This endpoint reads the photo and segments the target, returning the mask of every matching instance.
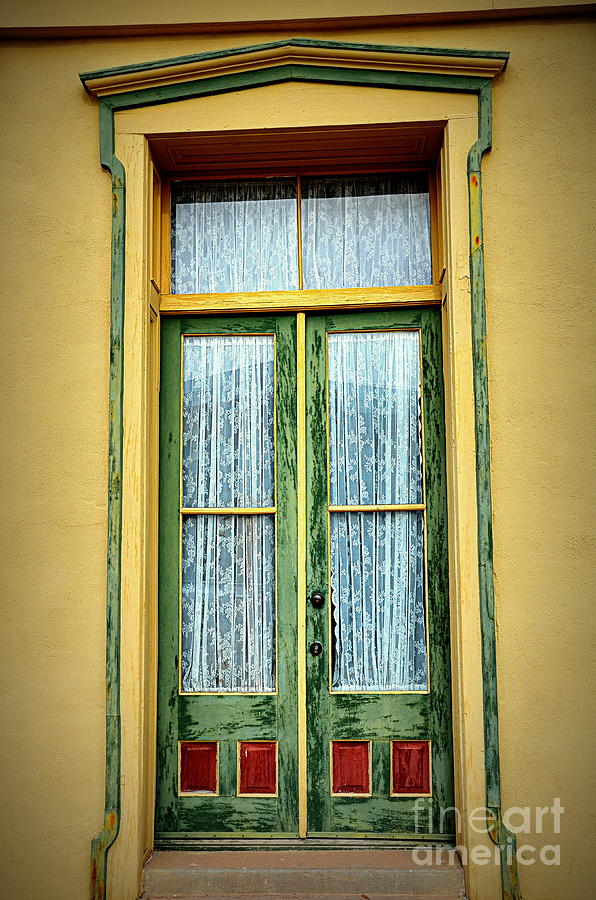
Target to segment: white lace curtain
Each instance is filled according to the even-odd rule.
[[[401,174],[351,176],[334,178],[305,178],[302,182],[303,264],[304,288],[319,289],[431,284],[432,280],[430,244],[430,214],[427,175],[413,172]]]
[[[427,664],[424,585],[424,520],[422,511],[392,511],[354,512],[331,512],[331,573],[335,644],[333,686],[335,690],[425,690],[427,686]],[[422,474],[420,400],[420,357],[418,331],[331,333],[328,338],[330,475],[330,499],[331,505],[414,504],[422,502]]]
[[[421,172],[394,174],[366,175],[302,179],[302,234],[303,288],[318,289],[430,284],[432,280],[430,241],[430,212],[427,176]],[[172,184],[172,230],[171,235],[172,293],[193,293],[289,290],[298,289],[297,185],[293,179],[270,179],[258,181],[182,182]]]
[[[182,689],[186,692],[268,692],[275,691],[275,529],[273,514],[197,514],[184,516],[182,542]],[[269,335],[188,336],[184,340],[183,464],[183,504],[185,508],[253,508],[274,506],[274,337]]]
[[[178,294],[253,291],[291,290],[298,288],[296,185],[292,180],[271,179],[266,181],[222,182],[183,182],[172,185],[172,292]]]

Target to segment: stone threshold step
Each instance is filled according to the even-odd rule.
[[[280,893],[266,895],[238,893],[225,895],[220,893],[207,895],[153,894],[149,895],[144,892],[138,900],[466,900],[465,894],[459,892],[453,893],[414,894],[410,893],[389,894],[353,892],[337,894],[319,893],[315,895]]]
[[[463,874],[459,860],[453,853],[442,852],[433,865],[418,865],[411,850],[371,850],[367,852],[333,850],[249,851],[157,851],[147,863],[144,873],[144,900],[161,900],[168,897],[193,898],[223,897],[248,898],[299,898],[305,900],[329,896],[334,899],[342,896],[362,900],[379,897],[429,897],[457,900],[464,895]]]

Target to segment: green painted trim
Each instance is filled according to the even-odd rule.
[[[489,830],[490,837],[500,848],[501,877],[503,897],[512,900],[520,898],[516,861],[516,838],[502,822],[500,767],[493,552],[490,453],[490,433],[483,232],[481,163],[484,154],[492,148],[492,86],[488,81],[478,94],[479,137],[468,153],[468,163],[472,345],[475,406],[475,419],[478,557],[483,683],[484,739],[486,790],[486,804],[492,815]]]
[[[112,262],[110,308],[109,420],[108,491],[106,625],[106,763],[104,820],[102,830],[91,840],[91,871],[90,894],[91,900],[104,900],[106,894],[107,872],[107,852],[117,837],[120,829],[121,726],[120,713],[120,644],[122,509],[123,383],[124,283],[125,222],[125,173],[123,165],[113,154],[113,118],[100,104],[100,122],[101,162],[112,174]]]
[[[455,835],[430,836],[431,840],[421,841],[418,835],[406,835],[405,837],[387,836],[354,837],[347,834],[336,837],[331,837],[319,835],[303,838],[285,835],[281,837],[263,838],[252,837],[249,842],[246,838],[234,839],[223,837],[206,839],[202,837],[198,840],[191,836],[187,839],[167,834],[155,840],[155,849],[175,849],[203,851],[229,849],[242,851],[260,849],[273,851],[290,849],[295,850],[314,849],[318,850],[343,849],[366,851],[378,849],[422,849],[426,851],[434,849],[455,849]]]
[[[459,58],[503,60],[506,66],[510,54],[505,51],[489,51],[426,47],[415,47],[322,40],[301,38],[288,39],[247,46],[230,48],[121,66],[81,73],[80,78],[83,84],[93,79],[153,70],[203,61],[240,55],[284,47],[300,47],[352,51],[377,52],[454,57]]]
[[[442,92],[478,93],[486,83],[486,79],[475,76],[446,76],[432,73],[394,72],[326,66],[294,64],[286,64],[245,72],[200,79],[186,82],[136,90],[108,96],[101,99],[102,104],[116,112],[129,109],[242,90],[290,81],[300,81],[314,83],[350,84],[356,86],[368,86],[394,89],[409,88]]]
[[[228,832],[189,833],[183,837],[178,834],[161,833],[155,840],[155,848],[167,850],[200,850],[225,849],[245,850],[264,849],[280,850],[285,849],[330,849],[330,841],[333,841],[334,849],[374,849],[380,844],[395,847],[395,842],[399,841],[408,849],[419,848],[429,850],[434,846],[453,847],[456,838],[456,834],[425,834],[422,841],[420,834],[413,833],[323,832],[309,832],[308,838],[299,838],[297,834],[285,833],[265,835],[257,832],[244,832],[231,839]],[[355,842],[361,842],[361,846],[355,846]]]
[[[482,219],[481,161],[491,147],[491,81],[482,78],[297,65],[295,64],[108,96],[100,101],[100,148],[102,165],[112,172],[113,196],[110,376],[110,423],[108,517],[108,561],[106,651],[107,679],[106,760],[106,805],[103,830],[92,840],[92,900],[106,897],[107,852],[118,834],[120,809],[120,718],[119,709],[121,488],[122,466],[122,397],[123,379],[122,336],[124,305],[124,222],[125,174],[121,163],[114,155],[114,115],[115,111],[265,85],[286,80],[296,80],[471,93],[478,95],[479,138],[468,154],[470,213],[470,259],[477,465],[477,487],[481,625],[482,633],[484,728],[487,806],[492,812],[491,836],[501,849],[502,892],[504,900],[519,900],[514,836],[505,829],[501,815],[493,564],[486,324]],[[479,51],[453,51],[453,55],[478,55],[506,59],[509,54],[483,53]],[[390,48],[425,54],[438,52],[429,48]],[[119,70],[82,74],[83,83],[91,78]],[[348,48],[338,42],[319,42],[326,46]],[[361,44],[357,48],[378,50],[382,46]],[[119,71],[134,71],[129,66]]]

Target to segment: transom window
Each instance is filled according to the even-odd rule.
[[[422,170],[409,172],[343,176],[318,176],[245,180],[172,182],[171,285],[172,294],[192,294],[427,285],[432,283],[430,208],[428,174]]]

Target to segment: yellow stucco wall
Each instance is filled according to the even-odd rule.
[[[3,868],[0,893],[9,900],[79,900],[87,895],[89,839],[100,825],[103,807],[105,545],[110,184],[98,165],[97,106],[80,88],[78,71],[272,39],[272,35],[227,35],[13,43],[4,47],[0,63],[5,105],[1,156],[4,190],[3,426],[2,430],[5,621],[3,629]],[[484,162],[485,223],[502,772],[504,806],[550,806],[557,796],[565,807],[561,835],[519,835],[522,844],[561,844],[561,866],[521,866],[520,875],[524,900],[578,900],[595,894],[590,842],[592,758],[586,699],[592,676],[589,522],[593,501],[589,465],[593,419],[590,308],[593,288],[587,250],[594,228],[589,182],[594,169],[593,126],[594,90],[587,77],[594,52],[594,25],[585,21],[550,20],[341,32],[336,38],[412,45],[504,49],[511,51],[510,67],[495,86],[494,149]]]
[[[240,22],[267,23],[272,20],[319,19],[329,17],[382,17],[417,14],[433,14],[506,11],[528,8],[571,7],[581,4],[582,0],[370,0],[365,10],[360,0],[342,0],[341,6],[336,0],[306,0],[282,6],[274,0],[251,0],[249,5],[241,0],[225,0],[217,4],[203,3],[197,4],[195,0],[172,0],[168,5],[158,0],[129,0],[124,4],[118,0],[105,0],[100,4],[82,4],[76,0],[61,0],[51,5],[42,0],[23,0],[19,3],[9,0],[0,11],[0,27],[64,27],[89,26],[192,23],[198,19],[202,23],[236,23]]]

